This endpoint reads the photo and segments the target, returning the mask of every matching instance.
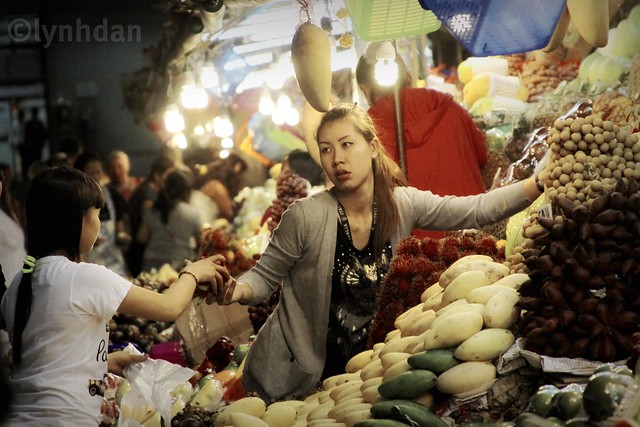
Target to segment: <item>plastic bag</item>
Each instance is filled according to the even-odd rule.
[[[181,384],[190,379],[196,372],[192,370],[166,361],[161,359],[152,359],[150,358],[143,362],[132,364],[124,368],[124,373],[131,386],[131,390],[135,392],[150,406],[156,409],[166,421],[170,422],[173,402],[172,391]],[[135,354],[142,354],[131,345],[130,345],[123,350]]]

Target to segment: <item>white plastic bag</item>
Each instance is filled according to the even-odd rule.
[[[131,386],[131,390],[135,392],[151,406],[161,414],[165,421],[170,422],[172,417],[173,398],[171,393],[178,386],[186,381],[194,375],[195,371],[166,361],[161,359],[152,359],[150,358],[143,362],[132,364],[124,368],[124,373]],[[124,350],[133,354],[141,354],[133,345],[129,344]]]

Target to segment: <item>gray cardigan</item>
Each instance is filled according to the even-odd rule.
[[[280,302],[262,328],[248,353],[243,374],[243,385],[247,391],[256,393],[268,401],[304,397],[311,392],[319,380],[324,367],[330,303],[332,273],[337,237],[337,201],[332,192],[326,191],[314,196],[296,201],[284,214],[267,247],[256,266],[238,279],[251,287],[255,297],[249,304],[259,304],[274,291],[279,283],[284,283]],[[391,240],[392,248],[415,228],[438,230],[455,230],[481,227],[515,214],[532,203],[523,194],[523,181],[479,195],[462,197],[442,197],[410,187],[396,187],[394,194],[400,216],[400,225]]]

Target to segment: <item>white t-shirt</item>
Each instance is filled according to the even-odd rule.
[[[75,263],[62,256],[49,256],[38,260],[32,279],[33,298],[30,315],[22,335],[22,353],[21,370],[9,376],[9,384],[14,394],[14,400],[8,420],[8,425],[50,426],[95,425],[100,424],[101,393],[90,394],[96,387],[90,388],[93,380],[99,387],[107,370],[108,337],[109,333],[108,323],[132,286],[130,282],[102,266],[86,263]],[[17,292],[22,274],[18,274],[9,287],[0,305],[12,344]]]

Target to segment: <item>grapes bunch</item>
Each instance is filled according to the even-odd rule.
[[[288,208],[291,203],[298,199],[308,196],[309,182],[290,169],[286,169],[279,176],[276,183],[276,198],[270,208],[270,214],[268,222],[269,231],[273,231],[278,224],[284,211]]]
[[[251,323],[253,327],[254,333],[257,333],[272,312],[279,301],[282,289],[281,283],[278,287],[266,300],[259,304],[248,307],[249,317]]]

